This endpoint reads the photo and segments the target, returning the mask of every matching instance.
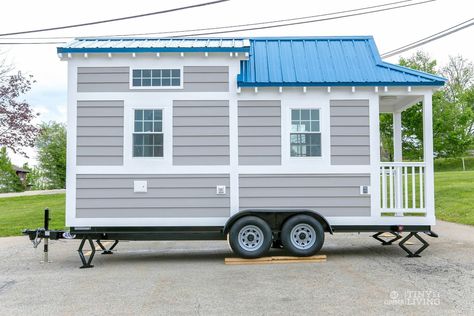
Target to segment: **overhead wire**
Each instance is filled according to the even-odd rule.
[[[103,35],[81,36],[63,36],[41,37],[19,37],[7,38],[10,39],[21,39],[25,40],[46,39],[68,39],[80,37],[93,37],[97,38],[104,37],[116,37],[139,36],[159,35],[203,31],[216,30],[261,25],[301,20],[319,17],[341,14],[377,8],[398,4],[409,2],[413,2],[415,0],[403,0],[376,5],[358,8],[332,12],[314,15],[282,19],[259,22],[240,24],[223,26],[219,26],[202,28],[194,29],[176,30],[156,32],[138,33]]]
[[[381,58],[386,58],[394,56],[415,48],[429,43],[449,35],[460,31],[474,25],[474,17],[461,23],[455,25],[436,33],[405,45],[400,47],[381,54]]]
[[[207,35],[214,35],[219,34],[239,32],[253,30],[257,30],[274,28],[290,26],[312,23],[332,20],[364,15],[391,10],[408,7],[427,3],[436,1],[438,0],[425,0],[425,1],[414,3],[395,6],[387,8],[380,9],[362,12],[342,15],[338,16],[312,20],[296,22],[265,26],[248,28],[233,30],[220,31],[216,32],[194,33],[187,34],[176,36],[169,36],[170,38],[183,36],[184,37],[189,37]]]
[[[228,0],[217,0],[208,2],[191,5],[169,9],[141,14],[109,19],[90,22],[61,26],[30,30],[24,31],[20,31],[5,33],[0,34],[0,37],[15,35],[27,34],[65,29],[81,27],[94,25],[114,22],[127,20],[145,17],[167,13],[206,6],[212,5],[220,3],[230,1]]]

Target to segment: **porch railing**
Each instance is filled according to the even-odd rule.
[[[382,213],[394,213],[393,215],[403,216],[406,213],[426,213],[425,202],[425,163],[421,162],[390,162],[388,163],[380,163],[381,189],[381,209]]]

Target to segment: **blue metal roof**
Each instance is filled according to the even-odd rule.
[[[250,48],[250,43],[248,39],[236,38],[143,38],[79,38],[65,46],[56,48],[58,53],[109,53],[150,52],[249,52]]]
[[[352,36],[350,37],[306,37],[284,38],[256,38],[250,39],[250,58],[241,62],[241,72],[238,76],[238,85],[242,87],[269,86],[442,86],[447,79],[385,62],[381,59],[372,36]]]
[[[65,46],[56,48],[58,53],[88,53],[173,52],[249,52],[249,59],[241,61],[241,72],[238,76],[237,81],[238,86],[245,87],[270,86],[442,86],[447,80],[441,77],[392,64],[382,61],[372,36],[351,36],[349,37],[294,37],[244,38],[87,38],[79,38]]]

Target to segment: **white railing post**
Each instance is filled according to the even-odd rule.
[[[394,158],[394,162],[402,162],[403,158],[402,151],[402,113],[396,110],[393,114],[393,136]],[[395,196],[395,209],[403,209],[403,189],[402,176],[403,166],[395,166],[395,188],[394,192]],[[403,216],[403,212],[396,212],[395,216]]]
[[[387,207],[387,186],[386,171],[385,166],[381,166],[380,168],[381,172],[382,182],[382,195],[381,193],[382,199],[382,209],[386,209]]]
[[[394,161],[397,162],[402,162],[403,158],[402,149],[402,116],[401,112],[393,112],[393,137],[394,157]]]
[[[433,141],[432,118],[432,93],[430,91],[423,96],[423,138],[424,160],[425,164],[424,169],[424,190],[421,188],[424,192],[424,204],[422,201],[423,196],[420,196],[420,203],[426,210],[426,216],[432,219],[432,223],[434,226],[435,222],[434,187],[434,179],[433,156]]]

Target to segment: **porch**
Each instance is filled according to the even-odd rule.
[[[386,94],[379,96],[379,107],[380,113],[390,113],[393,117],[393,146],[392,161],[386,162],[380,162],[378,170],[378,184],[380,196],[378,198],[380,207],[378,211],[380,216],[387,217],[424,217],[434,224],[434,182],[433,159],[432,104],[432,90],[426,91],[421,94],[416,94],[409,88],[405,91],[394,94]],[[423,157],[418,161],[404,161],[403,157],[402,118],[403,112],[420,101],[422,104],[423,146]]]

